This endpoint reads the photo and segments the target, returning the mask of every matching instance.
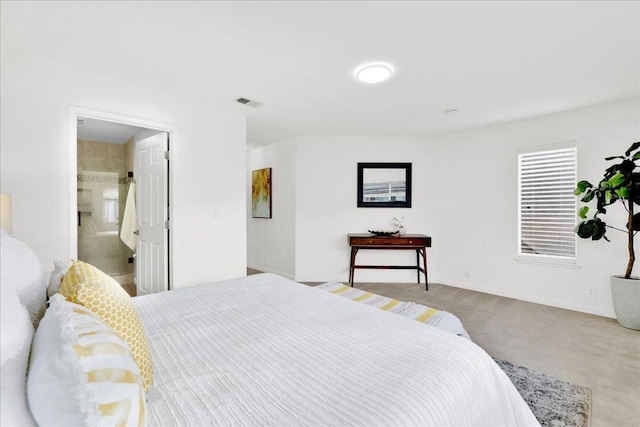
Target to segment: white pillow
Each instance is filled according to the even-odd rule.
[[[49,283],[47,289],[47,295],[50,297],[59,292],[60,286],[62,279],[70,267],[70,263],[57,260],[52,261],[54,265],[54,269],[50,276]]]
[[[36,425],[28,409],[26,391],[27,366],[33,331],[33,327],[26,309],[20,302],[13,289],[7,286],[0,286],[0,334],[1,342],[0,397],[0,406],[1,410],[0,425],[5,426],[30,426]]]
[[[20,300],[27,310],[35,328],[43,315],[46,308],[46,282],[39,259],[31,249],[22,241],[3,232],[0,239],[0,279],[3,287],[8,286],[14,289]]]
[[[39,426],[50,426],[145,425],[146,402],[138,367],[128,346],[118,335],[97,316],[82,306],[66,301],[60,293],[50,298],[50,306],[40,324],[33,341],[27,385],[28,402],[32,414]]]

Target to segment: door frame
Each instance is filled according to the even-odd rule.
[[[172,152],[176,139],[177,131],[175,126],[134,117],[77,106],[70,106],[68,117],[69,151],[69,228],[68,232],[69,240],[69,250],[68,259],[77,259],[78,253],[77,206],[77,119],[82,117],[162,131],[168,133],[168,151]],[[172,264],[173,254],[174,209],[173,204],[173,162],[171,158],[168,163],[168,169],[167,186],[169,207],[168,212],[170,223],[167,235],[167,290],[171,290],[173,281],[173,268]]]

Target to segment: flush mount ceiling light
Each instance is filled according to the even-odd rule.
[[[357,79],[365,83],[378,83],[388,79],[392,75],[393,71],[390,65],[379,63],[373,64],[367,64],[360,67],[356,70],[355,75]]]

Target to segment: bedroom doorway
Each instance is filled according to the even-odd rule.
[[[74,222],[76,256],[72,257],[92,264],[112,277],[132,296],[158,292],[170,289],[170,225],[169,221],[170,209],[169,153],[170,131],[149,127],[137,123],[110,120],[91,114],[76,113],[75,118],[74,163],[76,167],[73,194],[75,199]]]

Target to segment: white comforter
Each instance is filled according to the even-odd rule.
[[[530,410],[508,378],[482,349],[468,340],[430,326],[269,274],[262,274],[244,278],[134,298],[149,338],[155,366],[154,384],[147,396],[148,424],[161,426],[198,425],[344,426],[348,425],[493,426],[539,425]]]

